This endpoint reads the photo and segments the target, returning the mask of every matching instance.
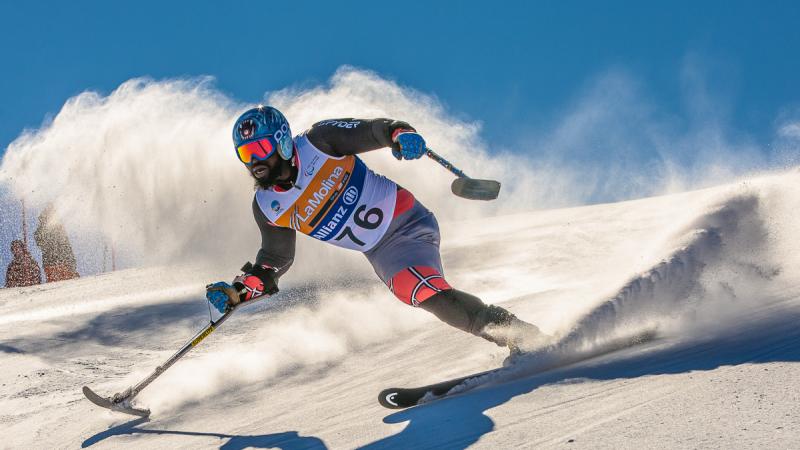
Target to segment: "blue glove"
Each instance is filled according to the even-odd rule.
[[[206,296],[209,302],[221,313],[225,313],[226,311],[240,302],[239,294],[233,286],[225,282],[217,282],[206,286]]]
[[[399,160],[404,159],[409,160],[421,158],[426,152],[426,145],[425,141],[421,135],[411,130],[397,130],[393,140],[392,153],[395,158]]]

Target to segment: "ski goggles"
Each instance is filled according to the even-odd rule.
[[[237,148],[237,155],[241,162],[245,164],[251,164],[255,160],[259,161],[267,159],[275,152],[277,145],[275,144],[270,136],[254,141],[242,145]]]

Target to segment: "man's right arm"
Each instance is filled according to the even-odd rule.
[[[210,283],[206,288],[206,296],[208,300],[220,313],[224,313],[241,302],[246,302],[260,297],[272,295],[278,292],[277,284],[278,280],[289,268],[294,260],[296,236],[295,230],[276,226],[270,223],[259,207],[255,198],[253,204],[254,215],[262,236],[262,242],[254,265],[243,268],[246,272],[236,277],[231,284],[224,282]]]
[[[289,228],[279,227],[271,223],[261,210],[255,198],[252,206],[255,219],[261,233],[261,247],[257,254],[255,264],[257,266],[266,266],[274,270],[274,279],[277,283],[278,278],[288,271],[294,260],[296,241],[296,231]]]

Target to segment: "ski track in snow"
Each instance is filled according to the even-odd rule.
[[[794,447],[800,440],[797,375],[800,353],[797,212],[800,201],[796,171],[738,185],[631,202],[493,218],[465,224],[445,261],[452,278],[493,302],[498,301],[557,336],[557,341],[504,370],[457,387],[450,398],[395,413],[378,408],[373,395],[388,385],[421,385],[493,367],[504,356],[498,348],[446,327],[391,299],[376,281],[368,290],[340,287],[336,291],[289,289],[276,301],[282,308],[263,304],[241,312],[140,396],[156,408],[150,423],[100,411],[81,398],[80,385],[87,384],[109,394],[139,379],[174,351],[203,322],[202,287],[187,285],[178,270],[156,288],[130,289],[159,271],[137,270],[48,286],[47,290],[10,290],[0,293],[0,354],[8,370],[0,377],[0,424],[8,430],[8,448],[35,447],[55,448],[137,446],[153,447],[408,448],[462,448],[557,447],[569,443],[575,448],[668,447]],[[491,254],[525,255],[502,267]],[[481,286],[472,281],[476,270],[494,274]],[[25,299],[30,308],[19,313],[16,302]],[[488,262],[478,266],[460,252]],[[526,289],[523,273],[530,273],[531,283]],[[564,277],[565,268],[579,279]],[[630,339],[645,336],[633,346]]]

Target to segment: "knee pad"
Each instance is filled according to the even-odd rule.
[[[393,292],[396,297],[405,303],[414,306],[419,306],[435,295],[452,289],[437,269],[431,267],[413,266],[402,270],[396,274],[389,280],[388,287]]]

